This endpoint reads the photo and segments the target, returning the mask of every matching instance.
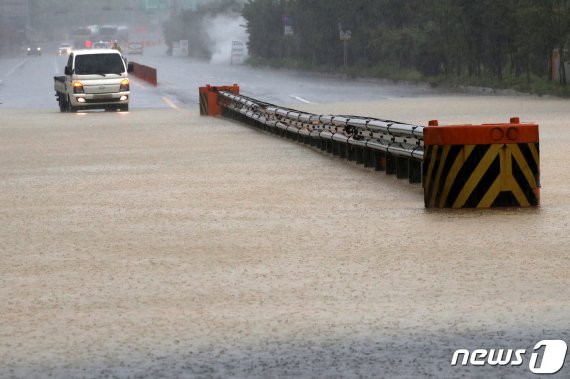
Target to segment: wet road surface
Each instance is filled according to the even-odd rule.
[[[5,96],[23,77],[20,67],[1,77],[0,142],[0,377],[185,377],[189,378],[342,377],[531,377],[527,362],[536,341],[559,338],[569,342],[570,286],[570,159],[566,151],[570,143],[570,102],[524,96],[419,96],[421,89],[402,88],[394,93],[379,87],[377,98],[365,99],[349,93],[320,98],[313,105],[294,99],[291,95],[314,100],[321,91],[292,91],[301,84],[290,77],[279,92],[259,84],[249,95],[276,102],[283,101],[316,113],[346,113],[389,117],[419,123],[436,118],[445,123],[505,121],[513,115],[541,124],[542,208],[483,211],[425,211],[421,188],[225,120],[199,117],[193,98],[201,79],[166,70],[163,87],[142,89],[134,98],[131,113],[60,114],[50,92],[56,57],[23,59],[46,72],[47,79],[36,78],[44,94]],[[515,367],[450,367],[453,351],[460,348],[528,349],[525,364]],[[3,74],[11,71],[18,63],[0,61]],[[558,377],[568,377],[569,362]],[[326,80],[312,79],[326,89]]]
[[[242,65],[212,64],[179,57],[167,57],[162,47],[152,47],[145,50],[145,55],[127,56],[127,59],[157,68],[159,85],[155,88],[133,77],[131,107],[137,108],[178,107],[195,108],[198,104],[198,87],[208,84],[215,85],[230,85],[236,83],[242,87],[242,94],[278,104],[296,104],[327,103],[345,101],[365,101],[403,97],[437,95],[435,91],[424,86],[400,86],[385,82],[370,80],[358,80],[338,79],[285,70],[257,69]],[[53,88],[53,75],[61,75],[67,59],[45,51],[42,56],[23,57],[0,60],[0,103],[3,108],[57,108]]]

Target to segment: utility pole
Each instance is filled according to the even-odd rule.
[[[130,31],[131,33],[134,29],[134,17],[135,7],[134,0],[131,0],[130,9]]]
[[[340,39],[343,43],[343,48],[344,64],[345,68],[348,64],[348,42],[351,38],[351,31],[349,30],[347,31],[341,31],[340,34]]]
[[[85,1],[87,0],[82,0],[82,27],[85,27],[86,25],[86,8]]]
[[[31,27],[30,3],[29,0],[26,0],[26,13],[27,17],[26,22],[26,28],[28,31]]]
[[[348,42],[351,38],[351,32],[350,30],[344,31],[340,19],[339,19],[338,23],[338,27],[339,31],[340,41],[343,42],[343,62],[345,67],[349,66],[348,65]]]

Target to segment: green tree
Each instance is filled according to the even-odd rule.
[[[249,0],[242,13],[248,22],[250,54],[265,59],[281,59],[285,57],[313,66],[334,69],[342,64],[342,45],[339,40],[339,30],[352,30],[352,38],[349,43],[352,64],[364,70],[387,66],[390,70],[415,70],[425,77],[461,78],[466,75],[473,80],[492,79],[500,84],[507,76],[511,82],[517,78],[530,83],[533,77],[550,75],[552,69],[551,52],[557,48],[564,60],[570,32],[570,0],[501,0],[320,0]],[[284,37],[282,19],[285,14],[293,20],[294,37]],[[561,85],[567,83],[564,65],[560,66]]]

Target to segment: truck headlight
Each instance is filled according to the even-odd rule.
[[[125,79],[121,81],[120,86],[120,92],[124,92],[129,91],[129,80],[127,79]]]
[[[77,81],[76,81],[74,82],[73,83],[73,92],[76,94],[80,94],[84,93],[84,88],[82,83]]]

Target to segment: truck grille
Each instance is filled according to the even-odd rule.
[[[89,104],[108,103],[116,103],[120,101],[119,98],[102,98],[98,99],[85,99],[85,104]]]

